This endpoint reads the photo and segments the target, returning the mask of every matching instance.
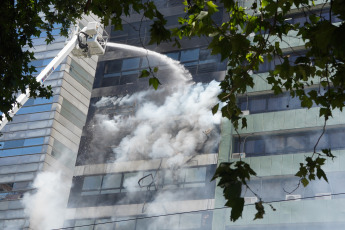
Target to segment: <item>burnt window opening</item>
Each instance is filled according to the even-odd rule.
[[[0,193],[9,192],[13,190],[13,184],[15,183],[6,183],[4,184],[0,184]]]
[[[146,191],[151,191],[171,189],[204,187],[208,181],[207,166],[194,167],[175,169],[162,169],[146,171],[132,172],[121,173],[101,175],[87,176],[84,179],[81,190],[81,195],[94,195],[99,194],[122,193]]]

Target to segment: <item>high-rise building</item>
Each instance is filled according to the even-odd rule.
[[[274,67],[274,63],[279,63],[278,58],[270,63],[265,62],[253,76],[256,87],[247,89],[247,94],[240,96],[238,102],[241,109],[248,122],[248,127],[244,129],[239,129],[237,133],[228,121],[223,122],[222,134],[218,162],[225,162],[237,160],[241,157],[243,161],[248,162],[257,174],[249,183],[251,190],[243,188],[242,195],[245,199],[245,206],[242,218],[234,222],[230,222],[230,209],[215,210],[213,214],[213,229],[218,230],[238,229],[245,230],[294,229],[299,230],[320,229],[344,229],[344,215],[343,208],[345,188],[343,184],[345,174],[344,159],[344,114],[338,110],[333,110],[333,117],[328,120],[325,132],[323,136],[324,119],[319,117],[319,108],[314,104],[311,109],[301,108],[301,104],[298,98],[292,98],[288,92],[278,95],[274,95],[266,79],[269,73]],[[311,182],[305,188],[295,175],[299,171],[300,163],[305,162],[305,157],[313,154],[315,148],[319,152],[323,149],[332,149],[335,159],[327,159],[324,169],[327,175],[328,183],[321,178]],[[329,21],[330,11],[329,5],[321,1],[315,1],[316,6],[305,14],[303,10],[292,10],[286,20],[292,23],[299,23],[302,27],[308,20],[308,14],[314,14]],[[298,55],[305,53],[303,41],[292,30],[281,44],[284,54],[288,56],[292,64]],[[254,203],[261,199],[273,206],[265,205],[266,214],[263,219],[253,221],[256,212]],[[215,208],[222,208],[225,202],[222,189],[216,187]],[[305,89],[306,91],[315,90],[322,95],[325,90],[316,79],[313,85]],[[240,1],[244,8],[250,9],[251,1]],[[332,15],[332,22],[339,24],[340,20]]]
[[[60,171],[62,176],[60,180],[70,184],[73,172],[83,127],[85,123],[90,100],[93,81],[97,63],[97,57],[82,59],[69,55],[54,72],[44,84],[52,86],[54,96],[49,99],[41,98],[28,100],[8,124],[1,130],[0,147],[0,229],[38,229],[31,225],[28,216],[29,209],[24,211],[23,194],[35,193],[33,182],[38,173],[46,171]],[[60,30],[57,24],[52,32],[55,38],[54,42],[47,45],[45,39],[46,34],[42,32],[39,38],[33,38],[35,56],[36,60],[32,64],[37,68],[37,75],[58,54],[65,45],[66,38],[59,35]],[[87,21],[95,21],[96,19],[90,16],[85,16],[80,22],[80,26],[87,25]],[[65,194],[65,204],[67,204],[69,188],[59,190]],[[36,210],[44,212],[44,208],[36,206]],[[58,221],[63,222],[63,218]]]
[[[218,83],[206,84],[214,80],[221,80],[225,77],[226,62],[220,60],[220,55],[211,55],[207,47],[209,40],[202,38],[185,39],[181,41],[181,50],[169,43],[164,43],[159,46],[147,45],[151,36],[149,32],[151,21],[143,21],[139,15],[132,15],[123,26],[123,31],[114,31],[112,27],[107,28],[110,36],[109,41],[118,44],[125,44],[133,46],[144,46],[149,49],[165,55],[170,59],[137,49],[109,43],[106,54],[99,58],[86,125],[83,131],[70,196],[65,226],[74,226],[79,229],[212,229],[212,210],[214,203],[215,182],[210,182],[216,167],[220,131],[219,126],[220,118],[212,115],[211,108],[216,102],[216,94],[218,90]],[[177,18],[184,14],[184,5],[178,0],[155,1],[168,22],[168,26],[172,28],[178,26]],[[162,84],[156,92],[149,86],[147,78],[139,78],[140,70],[158,67],[157,77]],[[214,16],[219,24],[223,19],[223,10]],[[88,225],[83,228],[77,226]],[[150,216],[161,216],[156,218]]]
[[[106,54],[98,58],[78,59],[70,55],[45,83],[53,86],[55,96],[50,99],[30,99],[6,127],[0,140],[0,190],[0,229],[51,229],[64,222],[64,229],[121,229],[125,230],[168,229],[208,230],[296,229],[301,230],[342,229],[344,217],[343,206],[345,189],[342,182],[344,174],[343,114],[339,111],[334,111],[317,148],[331,148],[337,157],[334,161],[328,160],[325,169],[329,182],[316,180],[304,188],[294,176],[305,156],[311,153],[322,132],[323,120],[318,117],[319,109],[315,106],[309,110],[301,108],[299,101],[285,93],[281,95],[274,95],[265,79],[273,66],[264,64],[254,76],[255,87],[239,97],[239,104],[248,120],[248,128],[236,132],[228,121],[211,116],[210,107],[216,103],[210,97],[217,94],[216,84],[212,80],[223,80],[227,64],[216,55],[211,55],[207,47],[209,41],[204,38],[183,39],[181,50],[166,42],[158,46],[148,45],[150,21],[143,21],[140,15],[134,13],[124,20],[123,31],[114,31],[112,27],[106,28],[110,36]],[[234,223],[229,221],[230,210],[224,207],[225,202],[222,191],[211,179],[218,163],[240,159],[249,163],[258,174],[250,183],[252,191],[244,190],[245,206],[243,217]],[[65,44],[65,38],[57,36],[54,44],[46,45],[43,36],[35,39],[36,67],[46,66]],[[177,26],[177,18],[184,15],[184,6],[180,0],[154,0],[168,22],[170,28]],[[148,78],[139,78],[140,70],[158,67],[158,71],[154,73],[161,82],[157,92],[148,85]],[[273,209],[266,205],[264,219],[253,221],[257,196],[265,202],[272,202]],[[292,47],[301,48],[301,41],[292,35],[283,51],[293,57]],[[303,21],[305,16],[296,11],[291,13],[291,21]],[[214,17],[218,24],[228,16],[221,9]],[[165,55],[170,59],[138,49],[133,47],[144,47]],[[81,26],[96,19],[86,15],[80,22]],[[25,192],[33,194],[27,198],[22,198]],[[240,1],[248,7],[249,1]],[[171,60],[180,61],[183,67]],[[61,210],[54,207],[68,207]],[[40,187],[40,179],[45,186]],[[117,44],[126,44],[132,47],[123,46]],[[320,87],[316,84],[311,89]]]

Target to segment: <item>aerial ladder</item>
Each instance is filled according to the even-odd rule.
[[[72,37],[65,46],[56,56],[41,72],[35,79],[42,84],[43,84],[52,73],[70,53],[77,57],[84,58],[90,57],[93,55],[103,55],[105,52],[108,37],[105,31],[103,31],[99,22],[89,22],[87,26],[80,30],[80,29],[77,25],[72,33]],[[30,89],[26,89],[25,93],[19,95],[16,99],[16,103],[12,105],[12,109],[8,112],[10,117],[14,116],[20,108],[22,106],[26,103],[30,96]],[[8,120],[3,113],[0,123],[0,132],[8,122]]]

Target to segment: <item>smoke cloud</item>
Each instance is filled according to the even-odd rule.
[[[159,186],[164,175],[168,175],[173,181],[170,186],[175,187],[174,183],[178,183],[183,176],[186,159],[191,159],[199,153],[213,153],[217,151],[219,140],[219,126],[221,118],[221,114],[212,115],[211,108],[218,102],[217,97],[219,93],[219,83],[214,81],[208,84],[181,85],[175,88],[162,88],[156,91],[152,90],[135,93],[131,96],[117,97],[102,97],[95,105],[97,111],[91,123],[92,131],[94,137],[90,146],[92,152],[103,152],[110,148],[116,162],[137,160],[166,159],[166,168],[153,169],[152,177],[146,177],[142,184],[150,184],[155,186],[141,188],[141,190],[154,190],[158,191],[157,195],[144,206],[143,213],[150,215],[168,213],[165,204],[178,200],[187,195],[194,196],[185,192],[187,191],[172,192]],[[125,179],[124,185],[129,192],[139,191],[138,181],[146,175],[139,173]],[[160,220],[150,222],[150,229],[154,229],[162,224]],[[115,113],[109,116],[109,108],[114,108]],[[177,226],[173,219],[168,219],[172,226]],[[124,202],[132,197],[129,193]],[[141,170],[139,165],[137,170]]]
[[[62,172],[43,172],[38,174],[33,184],[33,188],[37,189],[35,193],[32,194],[26,193],[22,201],[25,206],[25,211],[26,215],[30,217],[30,228],[37,230],[47,230],[60,227],[62,226],[66,209],[66,204],[68,197],[70,187],[68,183],[65,182],[61,173]]]
[[[174,89],[163,89],[156,91],[147,91],[138,93],[120,98],[114,98],[104,97],[94,105],[101,111],[94,118],[93,130],[96,134],[92,144],[93,151],[99,150],[106,146],[110,147],[115,156],[116,161],[123,161],[143,159],[172,158],[168,160],[171,164],[178,164],[181,160],[183,156],[192,156],[202,152],[211,152],[217,147],[219,135],[217,128],[220,122],[220,113],[213,116],[210,108],[218,102],[216,96],[219,92],[219,87],[217,82],[212,82],[208,85],[198,84],[178,87]],[[107,110],[102,114],[102,108],[107,108],[110,106],[117,108],[119,112],[110,117],[106,114]],[[130,117],[125,108],[132,108],[133,110]]]

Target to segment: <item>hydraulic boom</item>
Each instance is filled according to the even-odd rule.
[[[107,36],[103,36],[101,32],[103,32],[100,27],[100,23],[96,22],[89,22],[87,26],[80,30],[77,28],[73,35],[71,39],[61,51],[57,55],[41,72],[36,78],[37,81],[43,83],[69,54],[72,52],[73,55],[79,57],[90,57],[93,55],[104,55],[107,41]],[[12,118],[20,108],[20,107],[24,105],[30,96],[30,89],[26,89],[26,93],[21,94],[17,97],[16,102],[12,107],[12,108],[9,112],[9,114]],[[0,121],[0,132],[8,122],[8,120],[4,114],[2,116],[2,121]]]

